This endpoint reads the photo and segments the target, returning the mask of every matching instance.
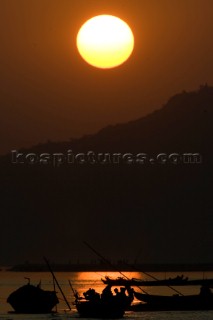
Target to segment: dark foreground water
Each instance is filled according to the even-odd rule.
[[[18,315],[11,313],[13,311],[9,304],[7,304],[6,300],[9,294],[27,282],[23,277],[29,277],[32,284],[38,284],[41,279],[42,288],[46,290],[53,290],[52,278],[49,273],[26,273],[0,272],[0,319],[5,320],[65,320],[78,318],[78,315],[73,304],[74,298],[69,285],[68,280],[71,280],[73,287],[81,294],[90,288],[92,288],[101,293],[104,287],[101,281],[101,277],[108,276],[116,277],[120,274],[107,272],[107,273],[88,272],[70,273],[56,273],[56,276],[61,286],[64,293],[72,307],[72,312],[68,311],[66,304],[63,300],[61,294],[58,293],[58,295],[60,302],[57,308],[57,313],[45,315]],[[162,320],[213,320],[213,311],[199,311],[193,312],[141,312],[135,313],[131,312],[127,312],[125,316],[126,319]],[[175,293],[168,288],[143,288],[150,293],[161,294],[171,294]],[[184,275],[189,277],[191,279],[204,278],[213,278],[213,273],[185,273]],[[184,294],[191,294],[199,292],[199,287],[178,287],[177,289]],[[154,273],[153,275],[159,279],[164,279],[170,277],[174,277],[178,274],[170,273]],[[128,273],[127,271],[126,275],[131,278],[133,277],[149,279],[140,273]]]

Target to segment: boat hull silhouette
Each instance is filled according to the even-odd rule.
[[[135,292],[135,298],[143,302],[144,303],[137,304],[132,306],[131,309],[137,311],[146,311],[151,310],[149,311],[162,310],[181,310],[179,311],[186,310],[213,310],[213,294],[205,295],[200,294],[196,295],[188,295],[184,296],[178,295],[168,296],[152,295]]]
[[[15,311],[17,313],[34,314],[51,313],[52,310],[59,302],[55,291],[46,291],[37,286],[37,287],[29,284],[21,287],[9,295],[7,301],[12,307]]]
[[[124,316],[125,310],[125,305],[120,303],[114,299],[110,301],[80,301],[76,302],[76,307],[78,311],[80,316],[86,318],[95,318],[116,319],[121,318]]]
[[[161,286],[213,286],[213,279],[204,279],[190,280],[187,278],[178,277],[170,279],[162,280],[142,280],[133,278],[128,280],[120,277],[116,279],[112,279],[108,277],[104,278],[106,279],[102,279],[102,282],[107,285],[116,286],[125,286],[127,285],[132,287],[133,286],[138,286],[151,287],[156,286],[154,287]]]

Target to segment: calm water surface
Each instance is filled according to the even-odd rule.
[[[31,283],[37,285],[41,279],[42,288],[46,290],[53,290],[52,277],[50,273],[22,273],[6,272],[2,271],[0,274],[0,319],[5,320],[65,320],[78,318],[78,315],[73,304],[74,298],[69,285],[68,280],[71,280],[73,287],[81,294],[91,287],[101,293],[104,287],[101,280],[105,275],[113,277],[121,276],[117,273],[108,272],[106,273],[90,272],[66,273],[55,273],[64,293],[72,307],[72,312],[69,311],[58,289],[58,295],[60,302],[57,308],[57,313],[49,315],[18,315],[9,313],[13,311],[9,304],[7,304],[6,300],[9,294],[27,282],[27,280],[23,277],[27,277],[31,279]],[[140,313],[126,312],[125,319],[163,320],[213,320],[213,311],[197,311],[195,312],[146,312]],[[206,278],[213,278],[213,273],[185,273],[183,274],[191,279]],[[150,293],[159,294],[173,294],[170,288],[143,288]],[[199,287],[178,287],[177,289],[184,294],[191,294],[199,292]],[[159,279],[163,279],[171,277],[175,277],[178,273],[153,273],[153,275]],[[129,277],[148,279],[147,277],[140,273],[128,273],[124,273]]]

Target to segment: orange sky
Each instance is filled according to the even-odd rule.
[[[104,126],[138,118],[159,107],[172,95],[184,89],[189,90],[198,88],[200,84],[206,83],[213,84],[213,0],[207,0],[59,0],[0,0],[0,38],[1,42],[0,59],[0,95],[1,115],[0,134],[1,138],[0,153],[5,152],[25,146],[30,146],[39,142],[44,142],[48,140],[64,140],[87,133],[95,132]],[[127,21],[135,34],[135,50],[130,60],[121,67],[111,70],[98,70],[86,64],[78,54],[75,44],[76,33],[84,21],[97,14],[114,14]]]

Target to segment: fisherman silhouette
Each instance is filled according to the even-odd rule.
[[[111,285],[107,285],[102,292],[101,297],[102,300],[111,300],[111,299],[113,296],[113,294],[111,290]]]

